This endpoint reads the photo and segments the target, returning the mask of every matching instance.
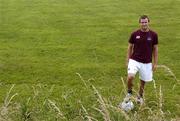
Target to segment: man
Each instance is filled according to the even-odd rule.
[[[127,82],[128,92],[124,100],[129,100],[132,95],[132,91],[133,81],[137,72],[139,72],[140,83],[139,94],[137,98],[137,103],[143,104],[143,95],[145,83],[148,82],[152,81],[153,73],[153,71],[155,71],[157,66],[158,56],[158,37],[157,33],[151,30],[150,31],[149,24],[150,20],[147,15],[142,15],[139,19],[140,29],[137,30],[131,34],[129,41],[128,49],[127,54],[127,61],[126,61],[128,68],[128,73]],[[152,59],[153,57],[153,61],[152,63]]]

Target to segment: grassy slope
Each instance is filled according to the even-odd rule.
[[[138,27],[137,18],[142,14],[148,14],[152,20],[151,27],[159,33],[159,63],[168,66],[174,72],[178,79],[180,78],[180,65],[179,60],[180,54],[179,49],[180,39],[179,7],[179,1],[173,0],[155,0],[144,2],[142,0],[134,1],[129,0],[125,1],[113,0],[93,0],[89,1],[79,0],[35,0],[28,1],[24,0],[0,0],[0,78],[1,82],[0,95],[0,101],[2,102],[7,91],[12,84],[16,84],[14,92],[19,94],[14,100],[24,102],[17,97],[22,97],[26,101],[27,97],[33,94],[33,87],[40,83],[44,85],[43,89],[48,90],[51,85],[56,84],[51,98],[64,104],[68,103],[62,99],[63,94],[70,94],[68,100],[72,107],[68,109],[63,105],[64,112],[67,112],[67,117],[72,118],[77,116],[73,113],[68,113],[69,109],[73,111],[80,109],[72,102],[76,102],[82,99],[87,107],[91,105],[91,96],[84,96],[88,93],[83,86],[82,80],[75,74],[79,72],[84,79],[94,78],[93,84],[99,89],[103,96],[110,99],[115,106],[122,97],[121,93],[122,89],[120,78],[126,76],[126,69],[124,65],[128,38],[131,32]],[[176,83],[171,76],[167,75],[163,69],[159,69],[155,75],[158,88],[161,84],[165,103],[164,110],[169,110],[173,112],[172,116],[179,115],[178,107],[173,104],[179,104],[180,92],[178,84],[172,92],[172,88]],[[146,97],[148,101],[152,100],[154,96],[153,87],[152,83],[146,87]],[[135,83],[135,90],[137,88]],[[42,103],[43,97],[40,101]]]

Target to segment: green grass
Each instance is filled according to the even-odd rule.
[[[10,96],[19,93],[13,99],[5,115],[1,115],[1,119],[8,120],[12,119],[17,120],[59,120],[61,119],[56,110],[53,110],[53,106],[49,104],[48,99],[55,102],[62,112],[66,120],[86,120],[81,117],[84,115],[82,105],[86,108],[89,115],[99,120],[103,120],[101,113],[92,108],[100,106],[92,89],[85,87],[83,82],[76,73],[79,73],[84,79],[88,83],[87,79],[91,79],[89,85],[93,84],[107,102],[115,106],[121,101],[124,95],[121,77],[126,78],[126,71],[125,62],[128,40],[130,33],[138,28],[138,19],[140,15],[145,14],[149,15],[151,20],[151,28],[157,32],[159,36],[159,65],[165,65],[170,68],[177,78],[180,79],[180,32],[180,15],[179,0],[157,0],[145,1],[139,0],[135,1],[129,0],[125,1],[121,0],[45,0],[0,0],[0,93],[1,113],[5,98],[12,84],[15,84]],[[169,120],[173,118],[179,119],[180,115],[180,93],[179,84],[164,68],[159,68],[154,75],[154,79],[156,80],[157,90],[155,90],[152,83],[147,84],[145,91],[146,105],[155,110],[160,108],[152,101],[158,102],[158,98],[154,96],[159,90],[161,85],[163,97],[163,106],[162,110],[165,112],[165,119]],[[111,120],[124,120],[123,116],[115,111],[110,109]],[[138,90],[138,77],[134,82],[135,90]],[[138,119],[147,119],[148,115],[140,117]],[[11,113],[15,108],[19,109],[15,113]],[[128,114],[133,116],[135,112]],[[49,92],[51,87],[53,87],[51,92]],[[148,113],[146,110],[144,113]]]

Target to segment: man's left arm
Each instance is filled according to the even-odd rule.
[[[158,44],[157,44],[153,46],[153,60],[154,58],[153,63],[153,68],[152,66],[153,71],[155,71],[157,67],[158,59]]]

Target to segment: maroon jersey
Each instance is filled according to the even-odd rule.
[[[132,33],[130,37],[129,42],[130,43],[134,45],[133,50],[133,52],[130,58],[139,62],[146,63],[151,63],[152,61],[152,56],[153,46],[157,44],[158,44],[158,37],[157,33],[152,31],[152,30],[147,31],[149,32],[142,32],[140,29]]]

